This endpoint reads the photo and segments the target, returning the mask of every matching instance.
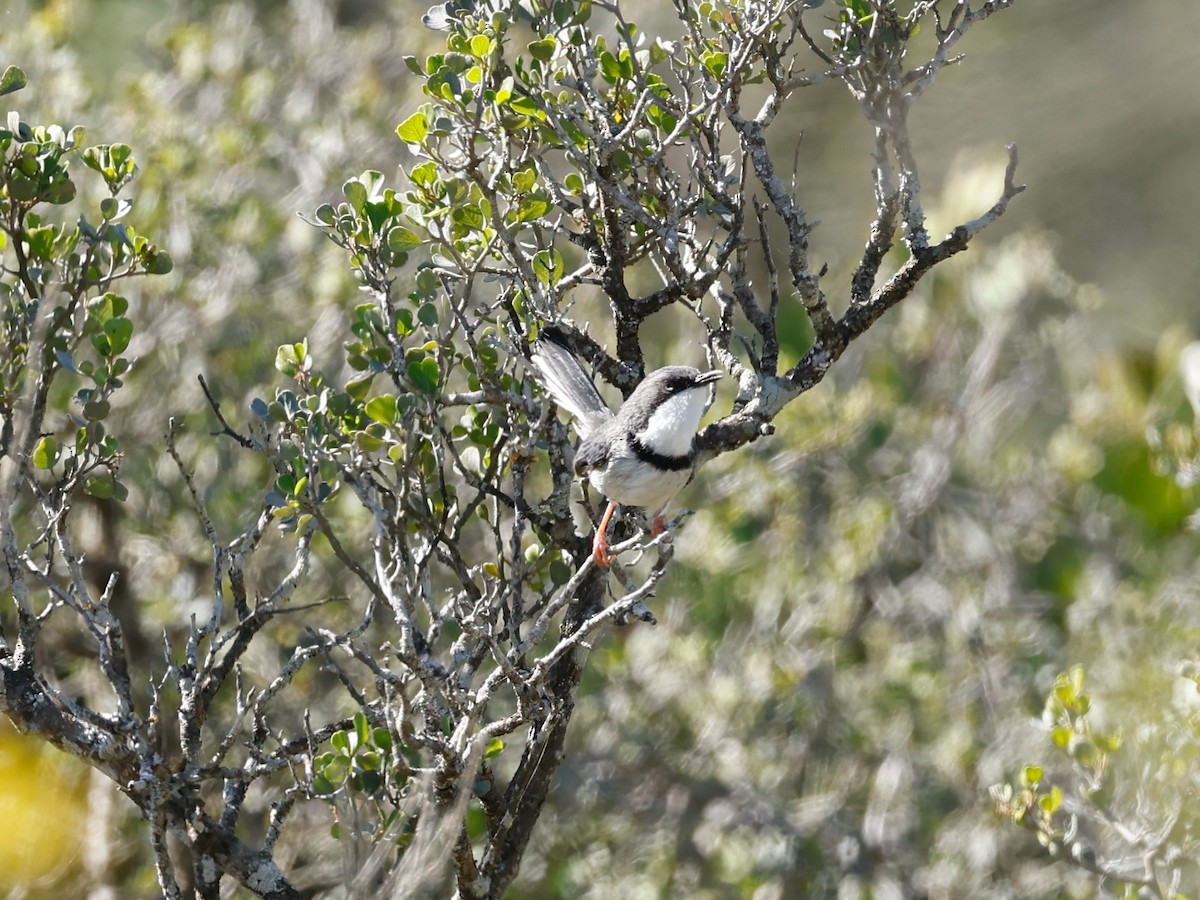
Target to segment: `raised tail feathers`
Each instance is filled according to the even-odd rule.
[[[613,413],[600,395],[591,379],[569,347],[562,332],[552,326],[543,329],[531,351],[531,360],[541,375],[543,383],[558,405],[567,410],[576,419],[578,432],[583,437],[613,417]]]

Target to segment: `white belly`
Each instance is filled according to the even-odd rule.
[[[590,482],[605,497],[621,505],[643,507],[651,515],[657,515],[666,505],[689,481],[693,473],[691,469],[676,471],[660,471],[628,451],[614,455],[604,469],[593,469],[589,475]]]

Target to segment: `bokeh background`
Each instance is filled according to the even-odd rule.
[[[1197,659],[1196,492],[1172,477],[1193,412],[1183,397],[1179,353],[1196,335],[1200,229],[1200,57],[1187,41],[1200,30],[1200,6],[1163,0],[1016,0],[959,44],[967,58],[941,75],[912,115],[928,209],[937,228],[977,215],[998,195],[1006,143],[1018,144],[1025,192],[967,254],[940,269],[844,357],[827,381],[784,412],[775,436],[710,464],[683,500],[699,510],[679,536],[676,566],[655,600],[661,624],[613,633],[594,650],[565,765],[512,897],[1092,897],[1097,877],[1049,856],[1031,835],[995,815],[988,788],[1035,762],[1056,765],[1038,716],[1058,672],[1084,665],[1101,726],[1126,735],[1113,771],[1113,811],[1154,828],[1196,787],[1193,660]],[[342,256],[298,215],[339,196],[341,182],[369,167],[393,175],[407,157],[393,130],[418,101],[402,58],[435,51],[441,37],[421,27],[417,0],[251,2],[10,0],[0,12],[0,64],[23,67],[31,86],[4,100],[27,120],[87,125],[90,141],[130,143],[141,167],[133,221],[172,253],[176,271],[133,292],[138,369],[111,420],[128,447],[129,502],[87,510],[90,559],[124,574],[123,614],[139,623],[145,654],[205,577],[205,549],[161,440],[170,414],[192,425],[182,449],[208,487],[211,509],[230,534],[246,514],[241,499],[268,486],[261,471],[212,438],[197,373],[235,410],[279,384],[274,347],[307,335],[320,363],[338,360],[346,319],[359,297]],[[128,803],[74,762],[0,727],[0,891],[13,897],[152,896],[156,888]],[[780,155],[796,157],[799,197],[819,226],[812,251],[831,266],[826,289],[835,302],[861,249],[870,215],[870,134],[848,94],[831,83],[796,96],[773,140]],[[627,10],[649,32],[672,27],[660,10]],[[662,327],[661,361],[687,352]]]

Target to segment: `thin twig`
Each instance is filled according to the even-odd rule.
[[[197,378],[210,405],[217,419],[222,427],[221,431],[211,433],[215,436],[224,434],[232,438],[245,448],[253,449],[255,445],[251,439],[238,433],[228,424],[220,410],[219,404],[215,399],[202,375],[197,374]]]

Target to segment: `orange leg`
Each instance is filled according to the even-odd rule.
[[[609,551],[606,532],[617,505],[615,502],[610,501],[596,531],[593,546],[593,554],[596,565],[606,569],[616,559],[616,555]]]

